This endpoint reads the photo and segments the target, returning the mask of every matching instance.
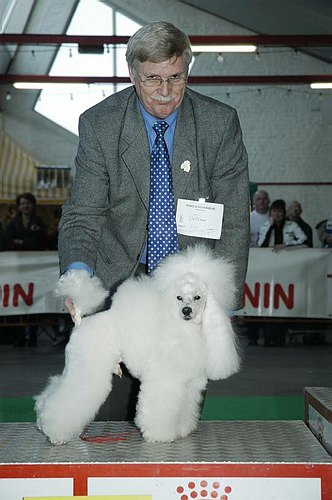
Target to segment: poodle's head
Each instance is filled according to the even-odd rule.
[[[198,280],[194,273],[189,273],[181,278],[180,280],[175,282],[173,289],[173,298],[176,303],[180,317],[181,318],[186,321],[191,321],[192,323],[199,324],[202,322],[203,314],[206,304],[207,293],[208,289],[206,284]]]
[[[235,290],[234,284],[233,267],[230,263],[215,255],[212,250],[203,245],[198,244],[165,258],[157,267],[153,276],[156,285],[161,292],[169,297],[171,301],[175,301],[180,315],[184,320],[199,323],[202,321],[203,313],[207,304],[212,296],[219,307],[225,310],[232,308]]]

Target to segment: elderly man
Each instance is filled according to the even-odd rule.
[[[269,196],[267,192],[263,190],[257,190],[252,199],[253,209],[250,214],[250,247],[257,247],[258,238],[259,234],[260,227],[266,223],[269,217],[269,205],[270,201]]]
[[[311,226],[301,218],[302,211],[302,207],[300,203],[296,199],[288,205],[287,214],[287,220],[292,221],[297,223],[305,234],[307,239],[304,242],[304,244],[311,248],[313,247],[313,232]]]

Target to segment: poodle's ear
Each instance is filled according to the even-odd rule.
[[[238,371],[240,367],[240,359],[235,334],[229,317],[226,310],[219,306],[213,294],[209,291],[208,295],[202,323],[206,347],[206,369],[207,377],[212,380],[218,380],[227,378]]]

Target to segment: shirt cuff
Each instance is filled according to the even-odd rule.
[[[88,265],[83,262],[78,261],[70,264],[68,266],[65,271],[65,273],[69,271],[70,270],[76,269],[77,270],[86,270],[90,275],[91,278],[94,274],[94,271]]]

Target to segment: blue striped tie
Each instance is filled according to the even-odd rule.
[[[147,254],[148,260],[148,273],[150,273],[157,265],[160,260],[170,254],[178,252],[178,238],[176,224],[174,198],[172,184],[172,175],[169,155],[164,137],[165,132],[169,125],[164,121],[156,121],[153,127],[156,134],[155,142],[151,154],[150,177],[150,194],[148,224],[148,250]]]

